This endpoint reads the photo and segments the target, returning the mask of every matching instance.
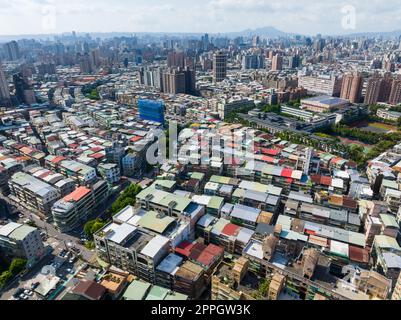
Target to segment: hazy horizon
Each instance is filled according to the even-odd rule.
[[[5,36],[36,35],[48,35],[74,31],[87,33],[110,33],[114,32],[133,33],[149,32],[154,33],[219,33],[236,32],[270,26],[287,33],[295,33],[309,35],[320,33],[324,35],[333,35],[372,32],[390,32],[401,29],[401,0],[387,2],[378,0],[328,1],[317,3],[312,0],[288,0],[284,3],[274,2],[267,0],[207,0],[203,1],[187,0],[171,0],[167,1],[155,0],[116,0],[111,3],[106,0],[87,0],[85,4],[78,0],[63,1],[59,0],[0,0],[0,35]],[[344,29],[343,21],[345,16],[351,14],[354,18],[354,26]]]

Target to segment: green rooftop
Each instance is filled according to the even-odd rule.
[[[156,180],[152,185],[151,187],[156,188],[158,186],[168,189],[172,189],[176,184],[176,181],[170,180]]]
[[[177,292],[173,292],[171,293],[170,293],[166,296],[164,300],[168,301],[177,300],[188,300],[188,296]]]
[[[36,228],[26,225],[21,225],[21,226],[15,229],[9,236],[9,237],[18,241],[21,241],[26,238],[27,235],[36,230]]]
[[[400,227],[396,220],[394,216],[387,214],[381,214],[380,217],[385,227],[391,227],[399,229],[398,228]]]
[[[199,180],[203,180],[203,179],[205,175],[204,173],[197,172],[193,172],[189,174],[190,178],[193,179]]]
[[[153,286],[146,298],[145,300],[164,300],[170,290],[157,286]]]
[[[160,234],[163,234],[170,224],[171,224],[176,220],[173,218],[168,216],[164,216],[162,217],[158,215],[160,214],[154,211],[149,211],[139,220],[138,224],[142,227],[156,232]]]
[[[207,206],[209,208],[218,210],[219,209],[223,206],[224,200],[224,198],[216,196],[212,196]]]
[[[151,286],[151,284],[140,281],[134,280],[128,287],[125,292],[123,296],[124,300],[143,300],[145,297],[148,291]]]
[[[379,248],[386,249],[395,249],[393,250],[401,251],[401,247],[399,246],[397,241],[393,238],[385,235],[376,235],[374,239],[374,241]]]
[[[175,203],[174,210],[176,210],[180,212],[183,212],[188,206],[191,202],[188,198],[180,196],[173,194],[168,193],[159,203],[160,205],[168,207],[167,206],[174,202]]]

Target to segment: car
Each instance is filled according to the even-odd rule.
[[[67,253],[68,255],[68,251],[64,250],[62,250],[59,254],[59,256],[64,258],[66,255]]]
[[[23,217],[24,219],[24,215],[22,214],[18,214],[18,217],[22,219]]]
[[[26,289],[24,292],[24,294],[28,296],[32,296],[33,294],[33,293],[30,289]]]
[[[34,283],[32,283],[31,286],[31,290],[34,290],[41,284],[38,282]]]
[[[65,270],[69,273],[71,273],[72,269],[69,268]]]
[[[75,253],[75,254],[79,254],[80,253],[79,249],[78,249],[74,247],[70,249],[72,250],[71,251]]]
[[[70,259],[69,258],[69,263],[71,263],[71,264],[75,262],[77,258],[75,257],[77,256],[72,255]]]
[[[24,294],[20,294],[19,297],[20,299],[25,300],[26,298],[26,296]]]
[[[17,299],[22,293],[23,295],[24,289],[20,288],[16,290],[16,291],[13,295],[13,297]]]

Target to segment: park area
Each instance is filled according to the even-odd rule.
[[[366,154],[375,146],[367,144],[360,141],[346,138],[342,137],[337,137],[342,141],[340,142],[346,145],[353,146],[353,145],[360,146],[364,148],[364,153]]]
[[[398,129],[396,126],[388,124],[376,122],[361,121],[356,123],[355,122],[352,126],[353,128],[357,128],[364,131],[376,133],[381,133],[385,134],[398,131]]]

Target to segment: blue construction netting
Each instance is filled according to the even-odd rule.
[[[160,101],[141,99],[142,100],[138,100],[138,105],[139,115],[142,120],[146,120],[158,122],[162,124],[164,124],[164,103]]]

